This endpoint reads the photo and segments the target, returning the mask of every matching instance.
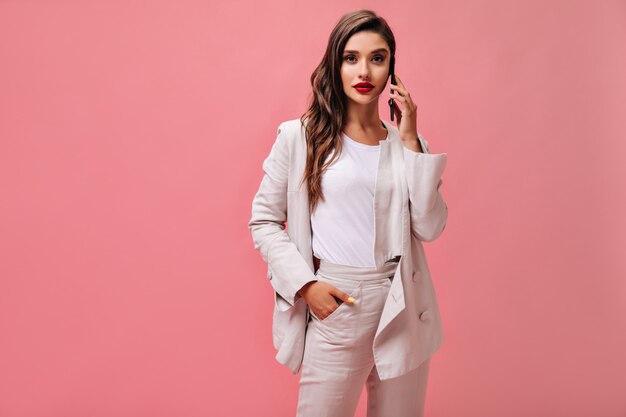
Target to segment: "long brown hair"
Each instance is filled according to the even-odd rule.
[[[361,31],[369,31],[380,34],[386,41],[390,50],[390,68],[394,68],[396,47],[394,35],[386,21],[371,10],[361,9],[346,14],[342,16],[330,34],[325,53],[320,63],[311,75],[312,95],[311,103],[308,109],[300,118],[301,124],[305,127],[307,146],[307,155],[304,175],[300,184],[307,183],[309,200],[309,206],[311,214],[316,207],[319,199],[324,200],[321,184],[322,175],[330,164],[338,157],[342,149],[341,135],[347,113],[347,98],[344,91],[340,71],[343,59],[342,55],[347,42],[352,35]],[[334,150],[334,154],[328,162],[326,159]]]

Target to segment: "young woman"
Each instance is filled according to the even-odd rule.
[[[444,230],[449,210],[439,190],[448,154],[430,154],[427,143],[417,131],[416,105],[401,78],[396,76],[397,85],[390,84],[393,116],[397,117],[397,127],[379,118],[378,100],[394,70],[396,45],[393,34],[385,20],[369,10],[359,10],[343,16],[332,31],[324,57],[311,78],[313,97],[309,110],[300,118],[281,123],[272,149],[262,165],[265,175],[252,203],[252,217],[248,223],[255,245],[268,265],[268,277],[274,289],[273,343],[278,351],[276,359],[295,374],[301,369],[297,417],[342,417],[353,416],[364,384],[368,394],[368,417],[422,416],[431,355],[444,343],[439,309],[421,241],[434,241]]]

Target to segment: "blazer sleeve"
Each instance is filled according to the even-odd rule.
[[[259,251],[263,259],[268,265],[268,277],[276,293],[277,301],[281,312],[290,309],[301,296],[296,292],[308,282],[318,280],[313,272],[285,230],[285,224],[287,220],[288,184],[289,162],[288,136],[282,122],[277,129],[277,136],[269,154],[263,162],[264,176],[252,203],[252,216],[248,223],[248,227],[251,232],[255,249]]]
[[[448,209],[440,191],[443,181],[441,177],[447,162],[447,153],[432,154],[429,150],[428,143],[418,131],[418,136],[423,152],[416,152],[404,146],[405,167],[409,193],[409,202],[411,222],[411,234],[422,241],[432,241],[441,235],[446,225],[448,214]]]

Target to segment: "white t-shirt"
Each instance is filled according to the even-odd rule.
[[[380,145],[368,145],[357,142],[342,133],[343,147],[341,154],[328,168],[322,177],[322,190],[326,201],[319,200],[316,208],[311,217],[313,253],[317,258],[344,265],[374,267],[374,238],[375,228],[373,203],[380,151]]]

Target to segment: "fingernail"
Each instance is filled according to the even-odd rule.
[[[348,296],[348,300],[350,303],[354,303],[355,301],[355,300],[351,295],[349,298]]]

